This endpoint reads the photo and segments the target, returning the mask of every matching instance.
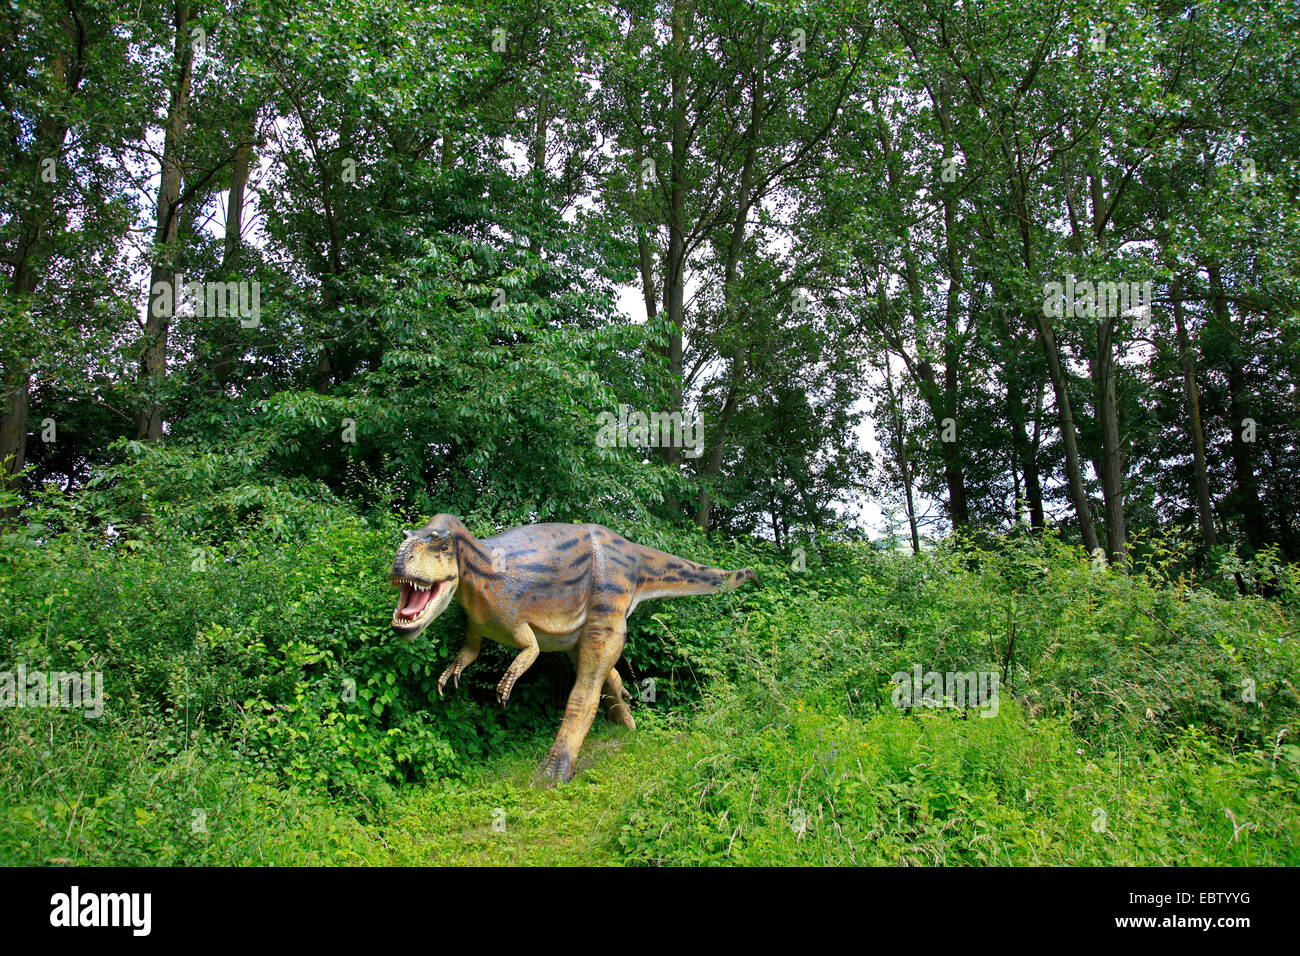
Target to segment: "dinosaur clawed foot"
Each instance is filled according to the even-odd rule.
[[[451,678],[453,683],[453,689],[458,690],[458,684],[461,668],[453,664],[443,672],[437,683],[437,688],[440,699],[442,698],[445,685],[448,679]]]
[[[605,713],[608,720],[613,723],[627,728],[634,731],[636,727],[629,704],[632,696],[625,689],[620,688],[621,692],[618,696],[607,694],[602,695],[602,700],[605,706]]]
[[[609,721],[632,730],[637,728],[629,706],[625,701],[619,701],[607,707],[606,716]]]
[[[571,755],[565,751],[558,751],[553,747],[537,770],[536,779],[541,785],[549,787],[566,783],[572,780],[576,771],[575,763]]]
[[[507,674],[496,687],[496,700],[504,707],[508,701],[515,682],[514,678]]]

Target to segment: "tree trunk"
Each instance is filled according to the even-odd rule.
[[[1078,519],[1085,549],[1091,554],[1101,547],[1090,509],[1083,478],[1077,443],[1077,434],[1068,389],[1068,384],[1050,318],[1040,310],[1036,317],[1040,341],[1048,367],[1057,405],[1059,426],[1065,451],[1067,475],[1070,497]]]
[[[1006,394],[1008,421],[1010,425],[1011,449],[1011,458],[1010,465],[1012,473],[1014,493],[1013,512],[1013,524],[1019,524],[1024,514],[1029,510],[1027,502],[1028,488],[1028,475],[1025,467],[1026,455],[1024,448],[1023,418],[1021,406],[1022,394],[1015,371],[1013,369],[1008,379]],[[1026,491],[1022,497],[1020,478],[1023,473]]]
[[[1101,458],[1099,474],[1102,485],[1106,518],[1105,525],[1108,553],[1112,561],[1122,565],[1126,554],[1126,520],[1123,502],[1123,477],[1125,456],[1120,441],[1117,400],[1117,374],[1113,343],[1114,322],[1110,317],[1098,317],[1094,378],[1101,430]]]
[[[763,127],[766,73],[764,33],[760,26],[755,45],[757,60],[756,76],[750,92],[750,120],[747,132],[747,145],[736,198],[736,214],[732,224],[724,263],[723,286],[723,307],[726,322],[730,323],[736,320],[736,277],[740,254],[747,233],[748,217],[751,207],[758,139]],[[728,373],[728,389],[720,421],[713,428],[713,446],[702,473],[697,506],[697,523],[706,533],[710,526],[711,503],[706,483],[718,474],[724,456],[729,429],[740,402],[740,384],[745,372],[747,347],[743,347],[732,359]]]
[[[711,479],[719,473],[726,449],[726,435],[739,405],[739,391],[734,380],[729,386],[720,420],[714,428],[715,438],[702,473],[702,479],[707,480]],[[710,527],[712,501],[705,486],[702,482],[698,495],[696,520],[701,530],[707,532]]]
[[[1043,406],[1044,383],[1040,381],[1035,385],[1036,401],[1032,437],[1026,449],[1022,465],[1029,506],[1031,527],[1040,531],[1045,528],[1045,518],[1042,494],[1041,475],[1038,462],[1038,452],[1041,440],[1041,426]]]
[[[893,415],[895,427],[895,452],[899,463],[901,479],[904,491],[906,513],[908,518],[910,535],[914,554],[919,554],[919,538],[913,496],[910,465],[906,452],[906,441],[904,433],[904,423],[898,398],[892,386],[892,373],[890,367],[888,353],[885,357],[885,367],[887,394]]]
[[[1279,481],[1272,484],[1274,510],[1277,516],[1278,539],[1283,559],[1289,563],[1295,563],[1300,556],[1291,526],[1291,515],[1295,512],[1294,499],[1286,495]],[[1265,440],[1265,454],[1272,474],[1282,476],[1286,474],[1286,469],[1278,460],[1275,443]]]
[[[1250,416],[1242,400],[1246,393],[1245,373],[1237,354],[1237,335],[1232,326],[1219,264],[1215,262],[1206,266],[1214,319],[1226,348],[1227,395],[1231,441],[1231,454],[1236,491],[1236,501],[1242,515],[1243,529],[1252,550],[1259,550],[1267,544],[1267,533],[1251,454],[1243,435],[1243,421]]]
[[[958,248],[960,240],[957,234],[957,212],[953,194],[956,186],[946,185],[938,189],[943,212],[945,244],[945,260],[948,282],[946,293],[944,337],[944,409],[956,426],[958,420],[960,343],[958,333],[958,317],[964,278]],[[954,531],[969,524],[969,514],[962,463],[962,450],[959,441],[943,442],[945,475],[948,486]],[[946,155],[954,155],[947,95],[947,85],[941,77],[939,82],[936,112],[943,136]]]
[[[665,266],[665,285],[663,294],[669,327],[666,354],[668,362],[670,412],[681,412],[683,405],[683,342],[686,252],[685,217],[687,146],[687,125],[685,111],[686,67],[684,62],[686,42],[684,0],[674,0],[671,21],[671,36],[674,54],[674,63],[671,84],[672,110],[673,115],[670,171],[668,228],[669,240]],[[667,464],[675,466],[680,458],[680,450],[671,446],[661,448],[661,455]],[[678,512],[679,506],[675,494],[670,492],[665,502],[671,513]]]
[[[251,110],[243,127],[240,131],[232,165],[232,179],[227,201],[221,272],[228,279],[238,268],[242,245],[242,215],[251,161],[256,122],[256,110]],[[220,319],[214,330],[214,358],[208,392],[215,396],[223,395],[231,381],[232,366],[235,360],[237,338],[234,329],[229,322]]]
[[[149,297],[139,378],[147,393],[137,416],[137,438],[149,442],[161,441],[163,430],[163,410],[156,394],[166,377],[169,329],[177,301],[175,263],[182,175],[181,163],[186,129],[191,80],[193,52],[188,34],[189,11],[188,0],[177,0],[175,8],[175,32],[174,61],[177,73],[171,91],[160,176]]]
[[[955,428],[957,424],[957,392],[959,351],[956,340],[955,319],[958,298],[950,294],[945,307],[944,386],[940,387],[920,332],[924,324],[923,302],[927,301],[921,286],[916,258],[908,244],[902,245],[903,277],[907,285],[910,310],[917,330],[917,358],[914,362],[898,335],[893,335],[891,345],[904,361],[930,411],[940,442],[939,450],[943,464],[953,530],[957,530],[969,523],[960,441],[955,433],[953,441],[944,441],[945,419],[952,418]],[[885,166],[886,178],[891,187],[898,184],[901,174],[901,162],[894,148],[887,126],[878,120],[877,134],[886,158]],[[952,231],[956,226],[949,218],[950,207],[945,206],[946,251],[949,273],[958,271]],[[882,295],[880,329],[888,338],[890,333]]]
[[[1175,277],[1171,289],[1177,341],[1183,374],[1188,413],[1189,432],[1192,441],[1195,493],[1200,530],[1206,547],[1211,548],[1217,545],[1218,537],[1214,525],[1207,473],[1203,426],[1199,404],[1200,400],[1196,374],[1196,363],[1185,323],[1180,278]]]

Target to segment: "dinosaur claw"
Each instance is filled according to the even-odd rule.
[[[572,758],[566,753],[552,753],[548,754],[540,767],[537,776],[539,780],[544,786],[551,787],[569,782],[575,774],[575,768]]]
[[[442,699],[445,685],[450,678],[452,680],[454,690],[459,690],[459,681],[460,669],[453,666],[443,672],[438,681],[437,687],[440,699]]]
[[[504,680],[496,689],[496,697],[498,701],[503,707],[506,706],[513,688],[513,682],[507,683]]]

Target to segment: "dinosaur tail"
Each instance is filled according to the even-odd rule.
[[[733,590],[748,582],[759,583],[756,573],[749,568],[734,571],[698,564],[655,549],[640,547],[640,564],[636,591],[638,600],[658,598],[711,594]]]

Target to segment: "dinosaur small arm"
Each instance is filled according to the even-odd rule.
[[[566,651],[577,671],[560,730],[539,770],[544,779],[565,783],[574,776],[579,751],[603,699],[609,720],[635,730],[626,692],[615,666],[624,649],[627,617],[644,600],[724,592],[759,579],[752,569],[729,571],[702,565],[631,542],[603,526],[592,524],[537,524],[518,527],[482,540],[475,538],[457,517],[440,513],[418,531],[408,532],[396,555],[389,578],[401,595],[391,623],[395,632],[411,641],[457,598],[469,621],[464,645],[437,682],[440,697],[449,678],[456,687],[462,672],[477,658],[484,638],[518,649],[518,654],[496,688],[497,699],[504,705],[517,681],[543,651]]]

